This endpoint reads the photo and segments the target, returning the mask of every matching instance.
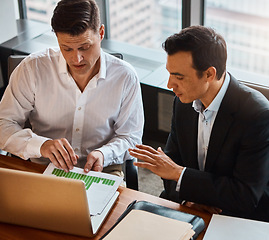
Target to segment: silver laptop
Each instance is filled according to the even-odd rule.
[[[119,192],[117,191],[100,215],[91,216],[89,210],[89,205],[84,184],[81,180],[68,179],[21,171],[0,168],[0,222],[8,223],[43,229],[77,235],[91,237],[95,235],[117,199]]]

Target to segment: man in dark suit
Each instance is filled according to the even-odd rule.
[[[163,46],[168,55],[166,68],[170,74],[167,87],[172,89],[176,96],[174,101],[171,131],[164,152],[160,147],[156,150],[149,146],[137,145],[137,149],[129,149],[131,155],[141,160],[136,166],[146,168],[163,178],[165,191],[160,195],[170,200],[185,204],[190,207],[214,213],[219,213],[265,221],[269,221],[269,102],[262,94],[239,83],[233,76],[226,72],[226,61],[227,57],[226,44],[223,38],[212,29],[200,26],[194,26],[182,30],[179,34],[175,34],[167,39]]]

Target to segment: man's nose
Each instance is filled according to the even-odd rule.
[[[167,85],[168,89],[172,89],[174,84],[173,85],[173,80],[172,80],[170,75],[167,83]]]
[[[80,51],[76,51],[75,53],[74,51],[73,60],[75,63],[79,63],[83,60],[83,56],[81,52]]]

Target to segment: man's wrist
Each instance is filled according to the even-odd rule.
[[[181,183],[184,173],[186,169],[186,167],[182,167],[183,169],[181,171],[180,176],[177,182],[176,189],[177,193],[178,192],[180,191]]]
[[[174,175],[176,176],[172,179],[177,182],[178,182],[179,179],[181,175],[184,168],[185,167],[178,166],[177,170],[176,170]]]

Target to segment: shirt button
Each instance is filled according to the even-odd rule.
[[[79,107],[78,110],[81,110],[81,107]]]
[[[76,132],[77,132],[81,129],[78,128],[76,128]]]

